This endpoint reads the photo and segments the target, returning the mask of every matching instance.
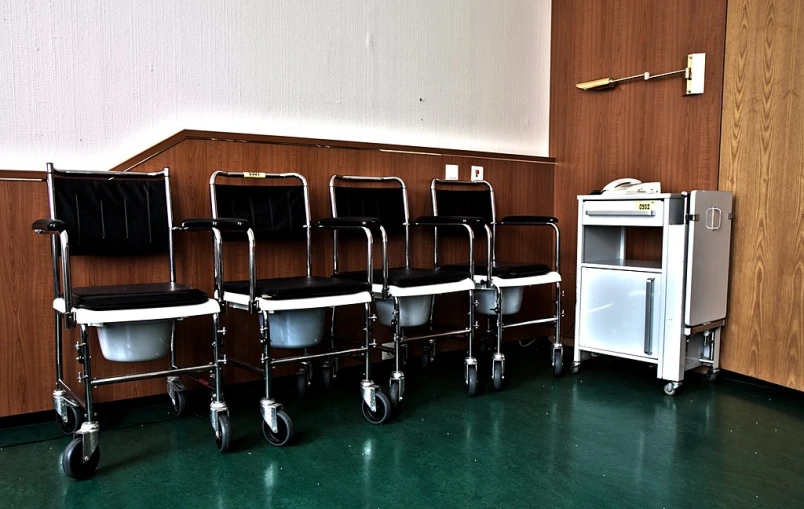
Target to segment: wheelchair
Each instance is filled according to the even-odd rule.
[[[373,237],[370,229],[380,226],[377,220],[369,218],[324,218],[315,226],[325,229],[363,231],[367,244],[367,268],[362,278],[354,281],[312,275],[312,248],[309,194],[307,180],[301,174],[215,171],[209,181],[213,220],[223,214],[246,218],[249,223],[238,231],[230,230],[215,238],[216,248],[215,277],[223,291],[215,295],[223,305],[257,315],[262,352],[259,367],[237,359],[227,358],[229,364],[263,377],[265,394],[260,403],[263,436],[273,446],[283,446],[289,443],[294,433],[292,420],[273,396],[271,369],[275,366],[293,363],[300,363],[300,380],[308,384],[311,365],[313,361],[349,356],[365,358],[364,378],[360,384],[363,416],[372,424],[382,424],[390,418],[391,406],[388,398],[370,378],[370,308],[371,302]],[[306,275],[268,279],[257,278],[256,255],[257,241],[275,242],[280,240],[304,240],[306,244]],[[363,343],[359,347],[311,353],[307,350],[319,346],[323,341],[326,309],[354,305],[363,306]],[[248,280],[225,281],[223,271],[222,242],[248,242]],[[302,350],[302,355],[272,358],[272,348]],[[295,181],[291,184],[269,185],[246,185],[261,180]]]
[[[560,231],[557,218],[548,216],[510,216],[497,221],[494,190],[491,184],[485,181],[448,181],[434,178],[430,185],[433,216],[481,216],[486,224],[486,265],[475,272],[476,292],[476,312],[487,316],[487,325],[485,331],[478,331],[484,342],[491,338],[492,345],[485,344],[492,354],[492,381],[495,390],[502,390],[505,374],[505,357],[501,350],[504,329],[533,325],[552,325],[555,331],[551,352],[551,360],[554,374],[557,378],[563,374],[563,348],[560,325],[563,312],[561,306],[562,291],[559,258]],[[499,262],[496,257],[498,230],[501,226],[507,229],[533,226],[547,227],[553,230],[555,259],[552,267],[541,263]],[[531,320],[505,322],[505,317],[514,315],[520,311],[526,286],[553,285],[555,289],[553,315],[549,317]],[[466,264],[444,265],[445,270],[466,270]],[[438,246],[438,228],[435,232],[435,245]],[[497,326],[492,329],[492,318]],[[436,266],[439,255],[436,249]]]
[[[422,217],[410,223],[407,188],[402,178],[390,176],[378,177],[332,175],[329,185],[332,218],[349,218],[372,217],[379,221],[379,231],[382,241],[382,267],[374,272],[373,290],[377,319],[383,325],[393,329],[393,348],[381,345],[374,347],[394,355],[394,367],[389,384],[389,397],[393,408],[397,409],[405,393],[405,376],[401,368],[402,358],[406,357],[401,350],[412,342],[425,341],[422,357],[425,366],[434,358],[436,339],[465,336],[468,343],[468,352],[464,364],[464,379],[468,394],[473,397],[477,392],[477,359],[473,356],[474,322],[473,241],[475,236],[470,224],[480,224],[480,218]],[[412,267],[410,252],[410,225],[436,227],[458,227],[466,230],[469,240],[469,263],[464,271]],[[434,296],[467,291],[469,302],[466,325],[457,330],[434,332],[433,327],[433,314]],[[388,255],[388,236],[404,237],[404,267],[389,267]],[[333,233],[333,277],[348,280],[365,279],[365,273],[352,271],[339,271],[338,246],[338,231]],[[428,333],[411,337],[406,335],[406,329],[429,325]]]
[[[37,220],[31,225],[35,233],[50,234],[54,281],[56,387],[52,395],[60,429],[75,436],[63,453],[62,465],[66,474],[76,480],[93,476],[100,460],[99,430],[93,399],[93,387],[167,376],[167,387],[176,414],[183,413],[186,405],[181,377],[208,371],[215,382],[206,385],[212,390],[210,414],[218,448],[223,453],[229,449],[231,433],[227,406],[223,399],[221,369],[221,333],[218,322],[220,309],[218,302],[199,289],[175,282],[174,232],[198,229],[189,227],[173,228],[168,168],[154,173],[94,172],[56,169],[47,163],[47,185],[50,217]],[[78,256],[148,256],[167,255],[169,282],[77,287],[71,285],[71,258]],[[177,366],[174,339],[176,322],[192,316],[212,316],[212,361],[206,364],[184,367]],[[158,371],[100,378],[93,378],[89,334],[91,328],[97,331],[101,352],[106,359],[116,362],[142,362],[170,356],[170,369]],[[64,381],[63,330],[78,327],[80,340],[76,343],[77,361],[83,370],[78,374],[84,390],[83,399]],[[219,227],[242,226],[241,220],[226,220]]]

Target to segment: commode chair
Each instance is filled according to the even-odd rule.
[[[224,280],[222,254],[215,260],[216,277],[223,289],[220,299],[227,306],[257,315],[259,326],[259,340],[263,349],[259,367],[229,357],[228,363],[264,377],[265,395],[260,402],[263,435],[270,444],[280,446],[287,444],[293,436],[292,420],[273,397],[271,367],[284,364],[301,363],[305,377],[313,360],[327,360],[343,356],[362,356],[365,360],[365,376],[361,384],[363,414],[370,423],[381,424],[389,418],[391,410],[389,399],[370,378],[370,319],[373,237],[370,229],[380,224],[371,218],[323,219],[316,225],[320,228],[361,230],[366,236],[368,260],[362,279],[353,281],[312,275],[312,249],[310,207],[307,181],[302,175],[294,173],[266,173],[215,171],[210,178],[210,192],[213,218],[235,214],[248,220],[250,225],[237,232],[226,232],[214,240],[218,246],[223,242],[248,242],[248,280],[228,281]],[[306,241],[306,275],[266,279],[257,277],[256,241],[295,240]],[[306,349],[320,345],[324,335],[326,309],[350,305],[363,306],[364,343],[360,347],[309,354]],[[302,350],[304,354],[290,357],[273,358],[271,348]],[[243,185],[263,180],[284,181],[293,183],[277,185]]]
[[[531,325],[553,325],[555,332],[551,357],[555,377],[563,373],[563,347],[561,341],[560,324],[562,315],[559,264],[559,230],[556,218],[547,216],[510,216],[497,221],[493,186],[485,181],[447,181],[434,178],[431,183],[431,195],[434,216],[481,216],[486,223],[486,264],[475,271],[476,292],[476,312],[489,317],[484,336],[494,338],[492,357],[492,377],[494,390],[502,389],[505,372],[505,358],[501,351],[503,331],[509,328]],[[496,250],[498,231],[501,226],[521,230],[526,226],[547,226],[553,230],[555,242],[555,259],[553,268],[541,263],[502,262],[496,259]],[[504,318],[520,312],[525,287],[537,285],[551,285],[555,286],[554,315],[547,318],[531,320],[506,322]],[[466,264],[445,265],[443,269],[466,270]],[[493,316],[497,329],[492,331],[490,322]],[[435,232],[435,245],[438,246],[438,228]],[[436,248],[435,256],[438,267],[438,252]]]
[[[465,362],[464,377],[468,393],[471,397],[477,393],[477,360],[473,357],[474,320],[473,245],[474,233],[470,224],[482,224],[481,218],[422,217],[413,222],[414,226],[441,227],[459,227],[465,229],[469,237],[469,263],[464,271],[411,267],[410,251],[410,225],[407,189],[403,180],[397,177],[342,176],[333,175],[329,185],[332,217],[340,219],[376,218],[381,226],[373,231],[380,233],[382,241],[382,267],[374,271],[373,288],[377,318],[382,325],[393,328],[393,350],[377,344],[376,348],[394,353],[394,370],[390,376],[389,395],[393,408],[397,408],[404,396],[405,376],[401,369],[402,347],[416,341],[429,341],[424,345],[423,358],[430,359],[434,352],[436,338],[466,336],[468,343],[468,352]],[[469,299],[467,320],[461,329],[437,332],[432,331],[432,310],[435,296],[457,292],[467,292]],[[388,236],[404,236],[404,265],[400,267],[388,267]],[[338,231],[333,233],[334,243],[333,259],[334,277],[356,281],[365,279],[365,272],[340,271],[338,252]],[[411,337],[406,336],[405,329],[430,325],[429,333]]]
[[[75,436],[64,451],[62,465],[66,474],[77,479],[93,476],[100,460],[99,437],[100,426],[96,418],[92,389],[97,386],[168,376],[168,390],[177,414],[183,413],[185,406],[180,376],[208,371],[215,381],[207,385],[212,389],[211,420],[219,450],[224,453],[229,447],[231,433],[227,408],[222,395],[220,335],[218,324],[219,304],[200,290],[176,282],[173,232],[195,230],[200,226],[173,228],[168,169],[154,173],[93,172],[56,170],[52,164],[47,164],[47,179],[50,217],[35,221],[32,226],[36,233],[50,234],[54,281],[56,384],[53,396],[59,428]],[[71,258],[77,256],[128,257],[166,255],[169,282],[83,287],[73,287],[71,283]],[[209,314],[212,319],[212,361],[206,364],[181,368],[177,366],[174,345],[175,323],[185,318]],[[153,360],[170,355],[170,369],[159,371],[93,379],[89,332],[91,327],[97,331],[102,355],[108,360],[123,363]],[[81,336],[76,345],[78,363],[83,367],[78,379],[85,386],[83,399],[70,388],[63,377],[63,327],[70,329],[78,327]],[[215,226],[222,228],[243,226],[243,221],[220,220]]]

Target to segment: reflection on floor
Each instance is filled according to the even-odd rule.
[[[173,420],[167,403],[121,410],[107,408],[101,434],[101,463],[96,477],[79,483],[62,475],[60,453],[68,441],[51,422],[0,430],[0,498],[4,507],[162,508],[181,507],[373,507],[587,507],[591,508],[772,507],[797,506],[804,497],[804,395],[757,385],[726,376],[711,386],[700,375],[690,379],[673,399],[664,395],[653,371],[645,365],[601,359],[588,362],[580,374],[555,380],[551,375],[547,351],[509,345],[505,391],[492,394],[489,379],[479,396],[471,400],[463,394],[462,356],[440,355],[429,372],[407,368],[407,398],[401,415],[385,426],[370,426],[361,415],[357,371],[343,371],[332,389],[312,391],[303,401],[293,396],[290,383],[280,391],[297,433],[293,446],[277,449],[264,442],[259,428],[259,385],[228,387],[234,438],[232,454],[218,454],[201,397],[194,416]],[[481,373],[486,380],[490,363],[483,362]],[[387,368],[375,378],[387,381]]]

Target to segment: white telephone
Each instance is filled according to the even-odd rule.
[[[643,183],[639,180],[631,178],[623,178],[611,182],[602,189],[602,193],[619,194],[656,194],[661,193],[661,186],[660,182]]]

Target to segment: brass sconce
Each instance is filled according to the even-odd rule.
[[[645,73],[617,79],[605,78],[598,79],[576,84],[578,88],[586,91],[608,89],[615,87],[620,82],[642,78],[646,81],[654,79],[683,74],[685,78],[686,84],[685,95],[695,95],[704,93],[705,53],[695,53],[687,55],[687,67],[681,70],[652,75],[648,72]]]

